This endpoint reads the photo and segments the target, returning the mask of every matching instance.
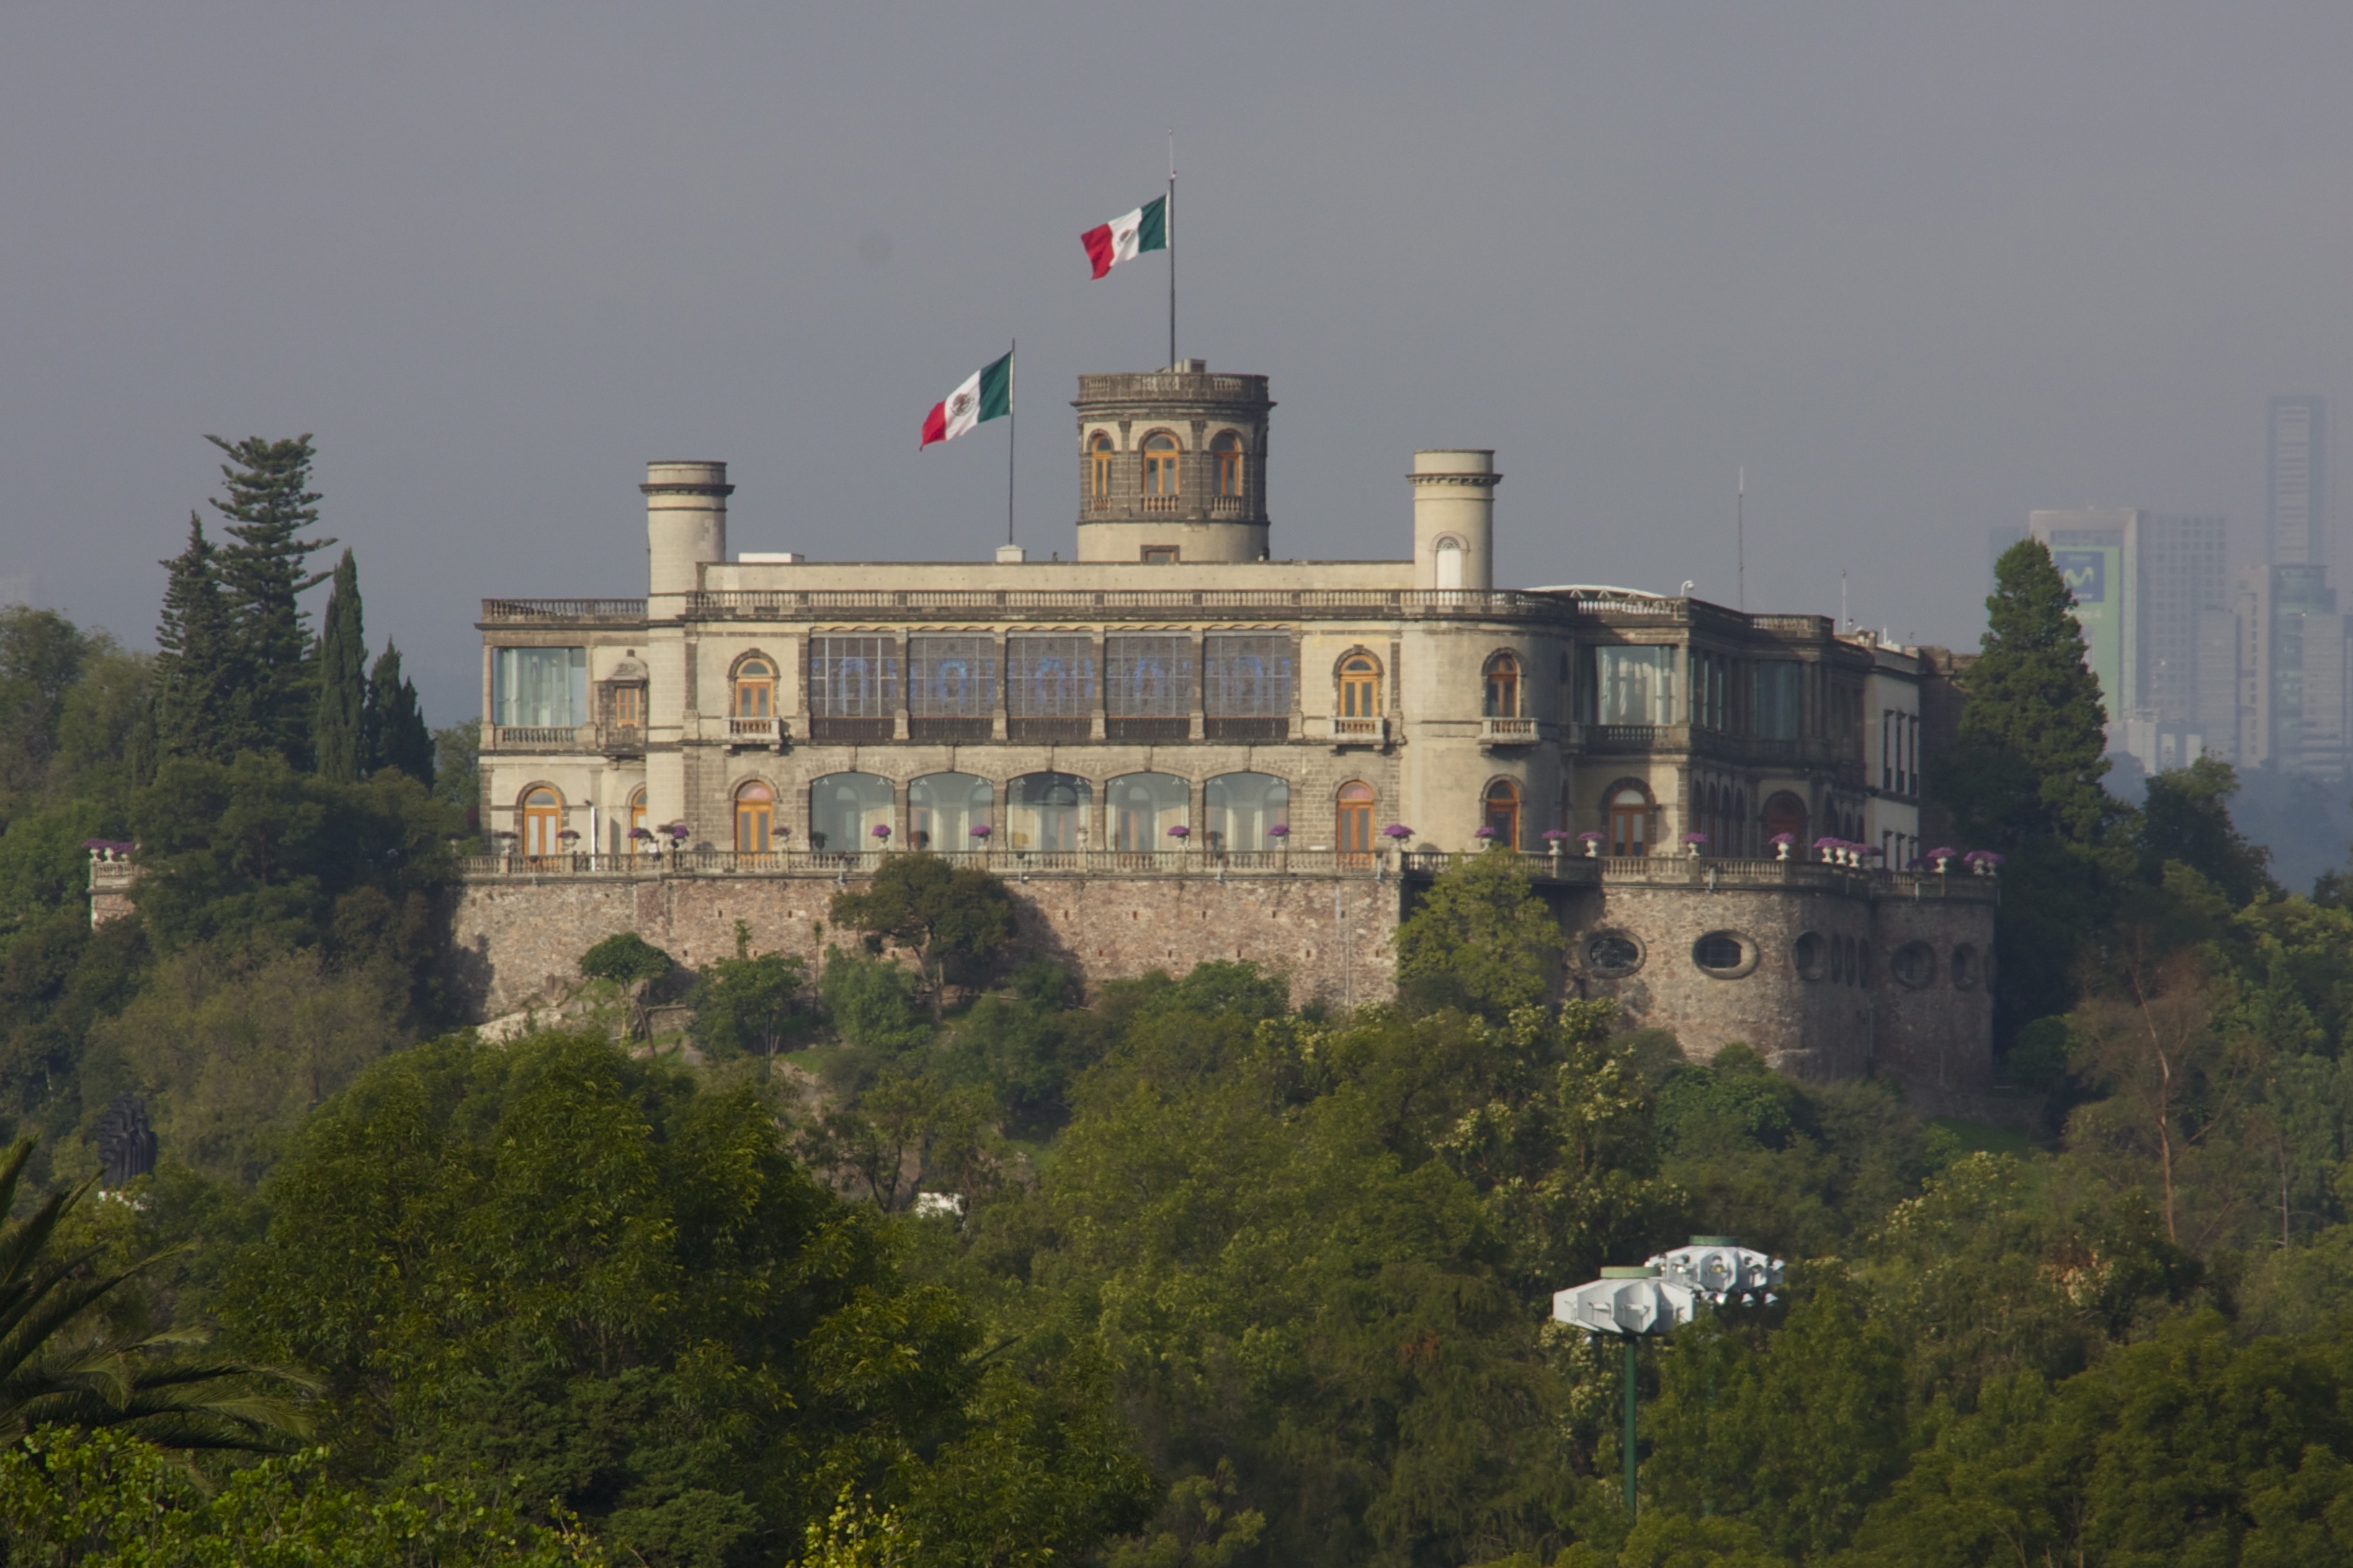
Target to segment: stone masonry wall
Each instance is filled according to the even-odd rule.
[[[1159,968],[1178,975],[1208,960],[1247,960],[1290,975],[1294,1004],[1316,997],[1344,1007],[1392,994],[1394,958],[1387,940],[1398,919],[1398,888],[1390,881],[1254,879],[1223,884],[1207,877],[1077,878],[1012,881],[1018,954],[1050,956],[1069,965],[1087,987]],[[631,930],[691,967],[734,952],[734,922],[750,925],[754,949],[820,958],[828,902],[842,885],[825,879],[680,876],[657,878],[572,878],[471,883],[459,894],[452,920],[457,978],[476,1018],[496,1017],[577,978],[578,955],[607,936]]]

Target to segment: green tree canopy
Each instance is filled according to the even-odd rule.
[[[837,893],[831,904],[830,918],[838,924],[906,948],[915,954],[937,1018],[941,1010],[944,983],[977,974],[1011,940],[1016,927],[1012,900],[1001,879],[982,869],[952,866],[945,858],[926,853],[887,856],[867,891]]]
[[[220,550],[216,565],[231,621],[240,679],[231,707],[231,726],[218,754],[246,750],[275,750],[298,763],[306,760],[315,698],[313,653],[298,595],[327,578],[308,566],[310,553],[334,544],[334,539],[302,539],[301,533],[318,521],[318,493],[308,490],[314,451],[308,433],[287,441],[250,437],[233,443],[209,435],[206,437],[230,458],[221,468],[227,497],[208,502],[224,517],[231,542]]]
[[[159,649],[155,727],[159,749],[163,753],[225,763],[236,750],[238,694],[245,677],[233,608],[222,584],[217,548],[206,537],[199,518],[191,513],[187,545],[179,555],[164,563],[168,574],[157,636]]]
[[[400,653],[389,640],[370,674],[363,721],[362,757],[367,773],[391,767],[406,773],[429,787],[435,784],[435,743],[425,722],[415,686],[402,676]]]
[[[1408,1007],[1425,1012],[1451,1006],[1500,1022],[1516,1008],[1541,1004],[1550,994],[1566,945],[1558,923],[1511,855],[1479,854],[1467,857],[1436,879],[1395,933],[1398,997]]]
[[[333,572],[316,655],[316,690],[311,736],[313,767],[322,776],[341,783],[355,782],[367,768],[362,727],[368,689],[365,665],[366,645],[354,555],[347,547]]]
[[[2156,862],[2174,861],[2188,866],[2214,884],[2235,908],[2253,902],[2261,894],[2279,892],[2269,872],[2269,853],[2240,834],[2232,821],[2228,805],[2240,787],[2234,769],[2218,757],[2206,754],[2182,769],[2160,772],[2149,779],[2138,825],[2143,851]]]

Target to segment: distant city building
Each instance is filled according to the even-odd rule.
[[[2325,401],[2316,395],[2276,396],[2269,402],[2267,442],[2267,541],[2271,565],[2326,565],[2328,560],[2325,476]]]

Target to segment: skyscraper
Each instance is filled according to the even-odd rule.
[[[2274,396],[2269,402],[2267,445],[2267,545],[2271,564],[2279,566],[2327,565],[2327,515],[2326,508],[2325,401],[2316,395]]]

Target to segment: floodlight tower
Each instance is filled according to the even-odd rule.
[[[1589,1334],[1616,1333],[1623,1343],[1623,1500],[1630,1518],[1636,1514],[1637,1342],[1643,1334],[1666,1332],[1691,1321],[1703,1303],[1719,1305],[1736,1295],[1746,1303],[1761,1293],[1767,1303],[1783,1279],[1784,1263],[1719,1236],[1694,1236],[1686,1246],[1657,1255],[1641,1267],[1604,1267],[1599,1279],[1555,1293],[1553,1318],[1583,1329]]]

